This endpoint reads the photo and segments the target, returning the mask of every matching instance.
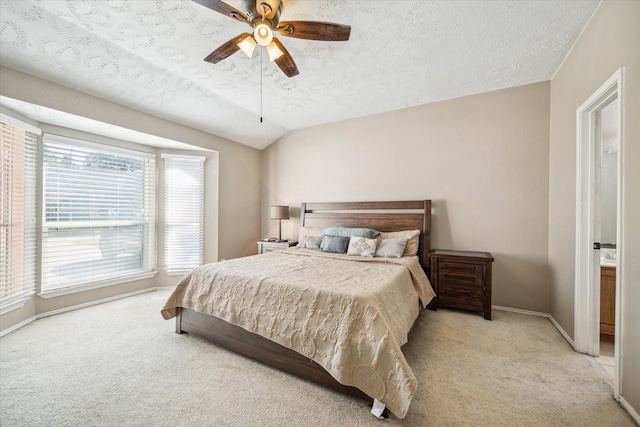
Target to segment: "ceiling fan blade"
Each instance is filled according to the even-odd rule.
[[[206,57],[204,61],[216,64],[230,56],[239,50],[240,50],[239,43],[245,38],[250,35],[247,33],[243,33],[226,42],[219,47]]]
[[[245,23],[250,24],[248,17],[244,13],[225,3],[219,0],[192,0],[194,2],[213,10],[224,15]]]
[[[276,29],[280,34],[284,36],[310,40],[331,41],[345,41],[349,39],[350,35],[351,27],[347,25],[337,24],[325,22],[309,21],[284,21],[279,23]]]
[[[288,77],[293,77],[299,74],[299,71],[294,61],[289,53],[281,42],[276,38],[274,38],[273,41],[277,46],[283,54],[283,55],[274,60],[278,66],[283,72]]]

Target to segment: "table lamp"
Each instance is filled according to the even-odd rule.
[[[271,206],[270,217],[271,219],[278,220],[279,225],[278,228],[278,242],[282,242],[281,235],[281,220],[285,219],[289,219],[289,206],[273,205]]]

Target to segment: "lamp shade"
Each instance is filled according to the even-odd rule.
[[[270,219],[289,219],[289,206],[272,205],[271,207],[270,214]]]
[[[253,53],[256,47],[256,43],[252,36],[250,35],[249,35],[243,39],[239,44],[238,42],[238,46],[250,59],[253,55]]]
[[[272,41],[267,47],[267,51],[269,55],[270,61],[273,61],[277,59],[283,55],[284,53],[280,50],[275,41]]]
[[[273,33],[270,27],[266,23],[262,22],[254,27],[254,37],[256,42],[262,46],[268,46],[272,42],[273,38]]]

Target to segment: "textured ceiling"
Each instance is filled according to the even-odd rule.
[[[322,42],[280,37],[301,72],[290,80],[265,56],[262,68],[258,49],[252,59],[239,52],[216,65],[202,61],[214,48],[251,27],[188,0],[0,0],[0,64],[112,101],[261,149],[290,130],[547,80],[552,77],[600,1],[524,1],[284,0],[281,20],[310,20],[335,22],[352,26],[351,37],[348,42]],[[227,0],[230,5],[241,10],[241,0]]]

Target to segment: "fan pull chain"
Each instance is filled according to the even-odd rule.
[[[263,49],[260,49],[260,123],[264,122],[263,121]]]
[[[263,121],[263,50],[265,49],[260,48],[260,123],[264,122]],[[262,21],[266,20],[265,19],[266,9],[269,6],[263,2],[261,5],[261,13]]]

